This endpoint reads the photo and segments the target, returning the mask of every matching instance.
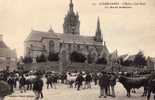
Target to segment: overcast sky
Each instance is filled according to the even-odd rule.
[[[95,34],[96,29],[97,17],[100,16],[101,27],[103,35],[103,39],[107,42],[108,47],[111,52],[116,49],[118,49],[119,54],[127,54],[125,53],[133,54],[139,51],[139,50],[143,50],[146,55],[155,56],[155,0],[128,0],[133,2],[138,1],[146,2],[146,6],[135,6],[129,9],[116,9],[104,8],[104,6],[92,5],[93,2],[118,1],[126,1],[124,0],[73,0],[74,4],[74,10],[79,12],[80,19],[81,23],[80,29],[81,31],[81,35],[87,35],[91,36]],[[13,49],[14,48],[17,50],[18,56],[23,55],[24,49],[24,41],[32,29],[37,30],[44,31],[48,31],[51,25],[56,33],[58,32],[62,33],[64,17],[68,10],[70,0],[0,0],[0,34],[4,34],[4,40],[7,44],[9,46]]]

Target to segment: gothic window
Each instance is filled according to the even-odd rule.
[[[87,44],[86,49],[88,53],[89,50],[89,46]]]
[[[71,51],[71,44],[68,44],[68,49],[70,53]]]
[[[32,43],[30,46],[31,50],[33,47]]]
[[[63,64],[65,64],[67,60],[67,55],[65,50],[64,49],[61,53],[60,60]]]
[[[30,54],[30,48],[28,46],[26,49],[27,54]]]
[[[46,46],[44,44],[43,46],[43,50],[45,50]]]
[[[60,43],[60,48],[62,48],[62,43]]]
[[[49,52],[54,52],[54,41],[52,39],[49,43]]]
[[[77,45],[77,50],[80,50],[80,45]]]
[[[95,52],[92,54],[93,59],[94,63],[96,61],[97,55]]]
[[[68,44],[68,48],[70,49],[71,48],[71,44]]]

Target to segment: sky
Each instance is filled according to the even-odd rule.
[[[104,41],[106,41],[109,51],[112,52],[117,49],[120,55],[128,53],[129,54],[134,54],[141,50],[143,51],[146,56],[150,56],[155,57],[155,4],[155,0],[73,0],[74,6],[74,10],[79,12],[81,26],[80,24],[80,34],[83,35],[91,36],[95,35],[97,20],[98,16],[100,19],[100,23]],[[48,31],[51,26],[55,32],[63,33],[63,29],[62,24],[63,26],[64,17],[67,12],[69,8],[69,4],[70,0],[0,0],[0,34],[4,35],[3,37],[6,44],[13,49],[16,49],[18,56],[22,56],[24,53],[24,41],[31,31],[31,30]],[[123,2],[145,2],[145,5],[132,5],[133,8],[107,8],[103,5],[98,5],[98,3],[111,2],[118,2],[116,1]]]

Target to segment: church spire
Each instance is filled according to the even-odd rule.
[[[70,8],[70,11],[74,12],[73,11],[73,5],[74,7],[72,0],[70,2],[70,6],[69,4]]]
[[[96,34],[101,34],[100,21],[99,17],[98,16],[97,25]]]
[[[99,16],[97,22],[97,27],[95,37],[95,41],[99,42],[103,42],[101,30],[100,25],[100,21]]]
[[[75,34],[80,34],[80,22],[78,13],[75,13],[73,8],[74,4],[73,6],[73,2],[74,1],[70,0],[69,9],[69,10],[67,14],[64,19],[63,29],[64,33]]]

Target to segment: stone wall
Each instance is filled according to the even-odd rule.
[[[106,65],[93,64],[79,63],[74,63],[67,65],[63,66],[63,64],[61,69],[60,65],[61,66],[58,62],[45,62],[47,63],[42,63],[26,64],[24,65],[24,69],[28,71],[32,70],[36,70],[37,68],[37,70],[48,71],[58,71],[59,73],[60,69],[62,71],[87,71],[91,72],[93,71],[98,72],[104,70],[108,72],[112,71],[116,72],[121,71],[133,72],[137,70],[140,71],[146,70],[150,70],[147,66],[147,69],[141,68],[137,68],[133,66],[130,66],[126,67],[128,66],[113,65],[114,66]]]
[[[40,63],[36,64],[38,63],[30,64],[24,64],[23,66],[25,71],[26,70],[28,71],[33,70],[37,70],[35,69],[39,70],[52,71],[60,71],[60,68],[61,70],[65,71],[76,71],[74,70],[81,71],[100,71],[106,67],[109,67],[106,65],[90,64],[80,63],[73,63],[69,65],[62,66],[62,69],[60,67],[60,64],[57,62],[47,62],[45,63]]]

